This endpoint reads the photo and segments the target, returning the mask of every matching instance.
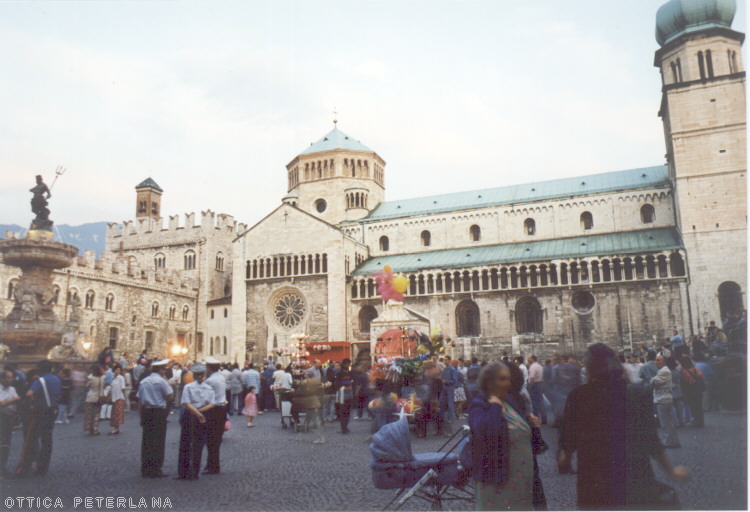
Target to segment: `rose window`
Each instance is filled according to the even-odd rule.
[[[274,315],[279,325],[288,329],[297,326],[303,319],[305,312],[305,304],[302,298],[295,294],[290,293],[282,296],[278,299],[274,307]]]

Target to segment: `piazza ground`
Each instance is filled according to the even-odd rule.
[[[328,443],[312,446],[313,434],[298,434],[280,428],[278,413],[268,413],[257,418],[255,429],[246,429],[243,417],[232,417],[233,429],[226,435],[222,448],[222,475],[203,476],[196,482],[175,481],[178,448],[179,428],[176,415],[171,415],[167,436],[165,472],[171,477],[159,480],[144,480],[139,477],[140,433],[136,412],[129,412],[120,436],[107,436],[108,425],[102,424],[102,436],[92,437],[83,434],[80,414],[68,425],[55,425],[53,458],[48,477],[0,480],[3,500],[17,496],[60,497],[65,508],[73,509],[74,497],[119,497],[134,498],[169,497],[174,510],[380,510],[392,496],[392,492],[374,489],[370,475],[368,445],[369,421],[351,421],[351,435],[338,434],[336,424],[327,424]],[[682,449],[668,451],[674,463],[688,465],[693,475],[691,481],[676,486],[684,509],[743,509],[747,507],[746,418],[744,414],[707,413],[705,430],[679,430]],[[544,436],[552,448],[540,458],[542,476],[550,509],[575,509],[575,476],[556,474],[554,460],[557,431],[544,426]],[[442,444],[443,438],[413,440],[414,452],[432,451]],[[15,431],[10,464],[16,463],[22,440],[21,431]],[[407,505],[406,510],[429,510],[429,505],[413,499]],[[452,504],[453,509],[471,509],[471,504]]]

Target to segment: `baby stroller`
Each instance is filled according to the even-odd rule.
[[[282,429],[287,429],[290,425],[297,433],[302,428],[305,412],[299,408],[299,398],[296,391],[292,390],[284,391],[280,394],[281,414],[281,423]],[[287,418],[290,421],[288,426],[286,422]]]
[[[402,415],[398,421],[386,424],[373,436],[370,446],[372,475],[374,486],[378,489],[398,489],[396,495],[382,510],[399,510],[410,498],[415,497],[429,503],[432,510],[442,510],[446,502],[459,500],[473,502],[474,496],[469,470],[462,467],[458,453],[466,441],[469,431],[467,426],[456,431],[443,445],[438,452],[412,454],[408,420]]]

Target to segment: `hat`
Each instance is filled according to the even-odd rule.
[[[190,367],[190,371],[193,373],[205,373],[206,371],[206,367],[205,365],[200,363],[196,363]]]
[[[163,366],[167,365],[170,361],[170,359],[162,359],[164,360],[155,361],[151,363],[151,366]]]
[[[206,365],[218,365],[222,363],[217,359],[213,357],[209,356],[210,357],[206,357],[205,362]]]

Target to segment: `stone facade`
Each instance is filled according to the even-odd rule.
[[[739,313],[746,302],[747,278],[747,178],[745,76],[741,55],[741,46],[745,36],[726,27],[684,35],[667,44],[656,53],[655,64],[662,71],[663,90],[660,114],[664,122],[668,164],[674,182],[675,198],[678,209],[677,221],[688,256],[689,279],[687,290],[690,305],[686,315],[690,328],[701,332],[711,320],[717,321],[730,311]]]
[[[162,275],[133,265],[128,257],[107,253],[97,260],[93,251],[86,251],[70,268],[53,272],[53,280],[56,297],[54,309],[58,318],[68,320],[77,316],[81,335],[93,343],[88,356],[93,357],[106,346],[111,346],[116,354],[128,352],[135,357],[143,348],[149,348],[152,354],[169,356],[173,345],[189,346],[194,338],[194,318],[198,307],[196,290],[187,282],[182,281],[177,274]],[[13,307],[13,289],[19,277],[19,269],[0,263],[0,281],[5,286],[0,305],[5,314]]]
[[[708,322],[744,307],[747,279],[745,74],[741,56],[742,35],[721,24],[666,39],[654,58],[663,80],[660,115],[664,122],[667,166],[567,180],[569,193],[558,194],[558,182],[518,185],[506,200],[488,201],[486,194],[499,190],[469,192],[431,198],[414,198],[426,207],[408,214],[410,201],[385,202],[385,161],[377,153],[335,128],[285,166],[289,186],[280,206],[250,228],[226,215],[203,211],[197,224],[195,214],[170,217],[166,228],[160,215],[162,191],[150,178],[136,187],[136,220],[109,226],[106,253],[96,262],[89,253],[68,271],[54,274],[60,289],[80,294],[84,324],[97,349],[110,342],[109,332],[116,333],[116,349],[136,352],[152,342],[154,351],[164,355],[175,342],[188,347],[191,359],[211,355],[225,361],[264,360],[271,350],[289,348],[292,334],[305,332],[312,342],[343,341],[355,343],[354,355],[364,357],[386,322],[370,271],[391,258],[407,257],[418,264],[395,270],[410,279],[404,306],[414,324],[400,327],[441,328],[454,355],[491,357],[506,352],[582,352],[590,343],[603,341],[620,350],[668,336],[674,328],[686,334],[701,332]],[[436,265],[440,255],[460,250],[467,257],[480,252],[496,254],[495,260],[469,264],[463,259]],[[13,269],[0,264],[0,281],[12,288]],[[547,247],[536,259],[525,255],[531,248]],[[65,291],[55,307],[67,316]],[[570,252],[562,254],[552,249],[562,243]],[[580,249],[588,242],[598,242],[597,249]],[[85,297],[90,290],[95,296],[90,306]],[[594,178],[607,186],[590,186]],[[449,207],[432,207],[444,199]],[[389,215],[377,215],[384,204]],[[114,295],[112,308],[104,299]]]

